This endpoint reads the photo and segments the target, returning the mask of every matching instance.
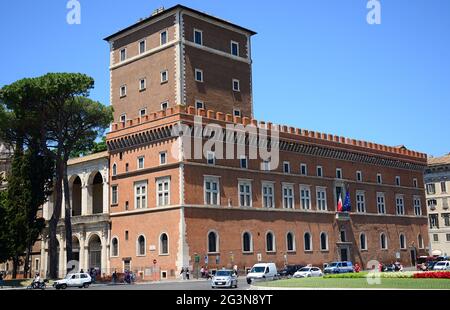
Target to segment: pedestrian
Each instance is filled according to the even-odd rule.
[[[112,279],[114,284],[116,284],[117,280],[117,274],[115,269],[112,275]]]
[[[185,268],[183,267],[182,266],[180,274],[182,279],[184,280],[185,278]]]
[[[3,278],[3,272],[0,272],[0,288],[3,288],[4,283]]]
[[[84,270],[82,269],[81,268],[80,273],[84,273]]]
[[[190,274],[189,267],[186,267],[186,276],[187,280],[189,280]]]
[[[203,266],[202,266],[200,270],[201,276],[201,278],[204,278],[205,276],[205,270]]]
[[[237,278],[238,275],[238,266],[236,265],[234,265],[233,268],[234,273]]]

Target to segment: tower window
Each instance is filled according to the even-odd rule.
[[[239,92],[240,90],[240,81],[236,79],[233,79],[232,83],[232,87],[233,91]]]
[[[231,42],[231,54],[235,56],[239,56],[239,43],[232,41]]]
[[[198,44],[199,45],[203,45],[203,32],[200,30],[194,29],[194,43]]]
[[[197,69],[195,69],[195,81],[199,82],[203,82],[204,81],[203,78],[203,70]]]

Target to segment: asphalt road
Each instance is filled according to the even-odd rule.
[[[206,280],[185,280],[183,281],[179,281],[155,282],[135,284],[130,285],[126,284],[108,285],[94,285],[90,286],[87,290],[186,290],[217,290],[221,291],[230,290],[230,289],[224,289],[220,288],[212,289],[211,286],[211,282]],[[246,282],[245,277],[238,278],[238,289],[231,289],[232,290],[247,290],[251,288]],[[73,288],[67,288],[67,290],[85,290],[87,289]],[[46,289],[55,289],[50,287]]]

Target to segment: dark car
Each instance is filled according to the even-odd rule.
[[[281,270],[280,269],[279,276],[282,277],[292,277],[295,272],[304,267],[306,267],[303,265],[287,265],[286,267]]]

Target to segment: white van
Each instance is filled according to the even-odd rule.
[[[255,264],[247,275],[247,283],[250,284],[255,280],[276,280],[278,275],[276,265],[273,263],[257,263],[259,264]]]

